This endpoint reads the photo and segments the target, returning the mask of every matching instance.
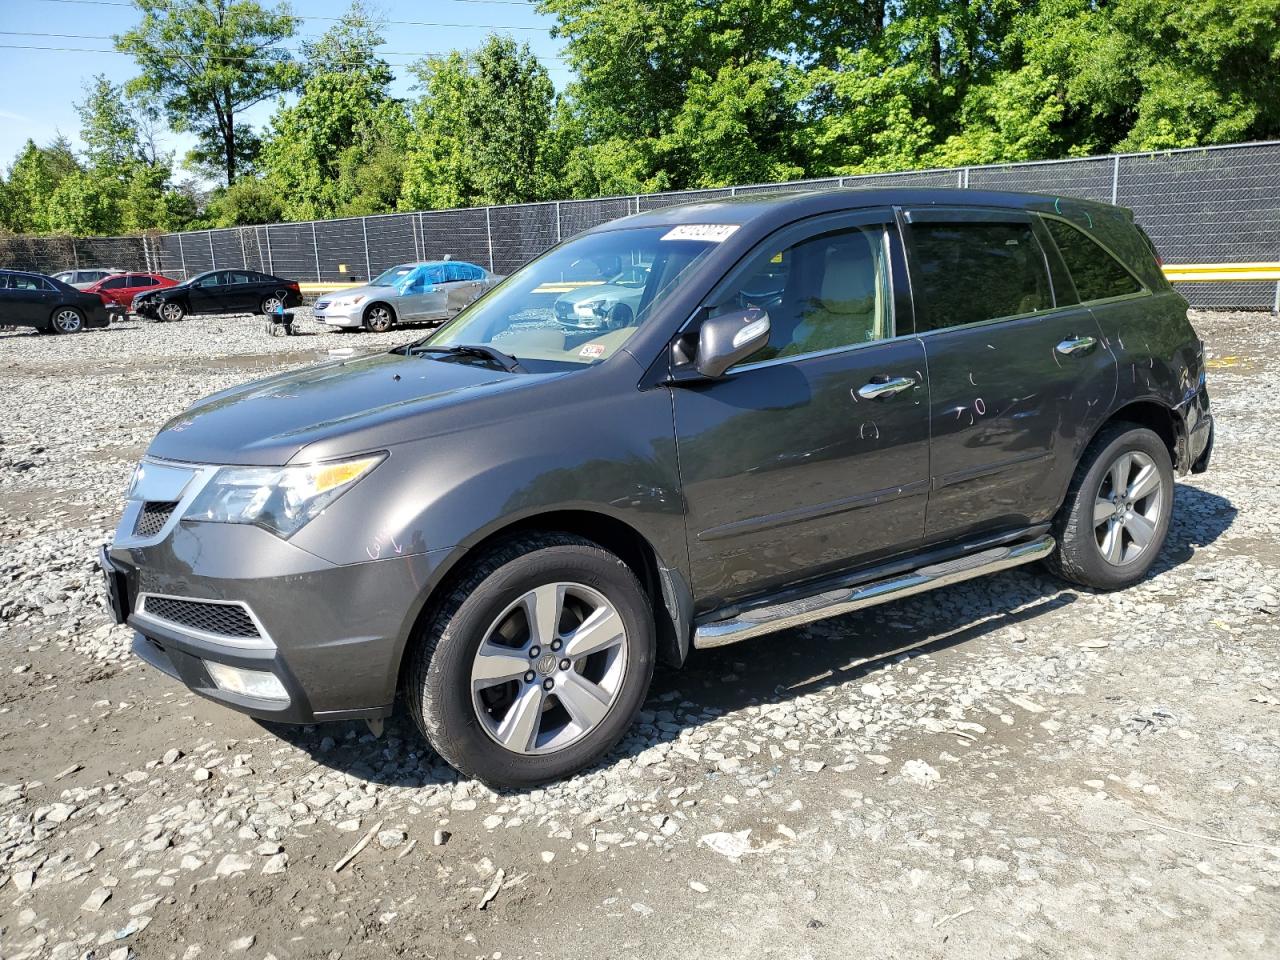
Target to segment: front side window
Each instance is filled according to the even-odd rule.
[[[911,281],[916,307],[916,330],[922,332],[1032,313],[1053,308],[1050,283],[1043,252],[1028,221],[961,221],[912,222],[911,233],[915,251]]]
[[[1141,292],[1143,286],[1110,253],[1079,229],[1061,220],[1045,217],[1043,220],[1068,269],[1081,301],[1101,300]]]
[[[580,236],[558,246],[526,265],[419,346],[486,345],[518,358],[529,370],[552,370],[601,362],[618,352],[683,277],[735,228],[716,224],[709,227],[664,225],[616,230]],[[612,282],[626,271],[648,264],[642,284],[630,286]]]
[[[749,363],[784,357],[798,356],[858,345],[892,336],[892,301],[885,226],[876,224],[825,233],[781,250],[766,250],[757,256],[744,275],[712,309],[712,316],[752,307],[764,308],[770,317],[770,344],[749,359]]]
[[[129,282],[129,278],[121,276],[110,278],[102,282],[102,289],[121,289],[127,286]]]

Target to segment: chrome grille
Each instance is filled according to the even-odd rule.
[[[143,538],[155,536],[163,527],[177,505],[177,501],[148,501],[143,503],[136,519],[133,531],[134,536]]]
[[[144,599],[143,612],[152,617],[170,622],[175,625],[213,635],[239,639],[253,639],[262,636],[247,609],[241,603],[221,603],[148,595]]]

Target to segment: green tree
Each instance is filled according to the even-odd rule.
[[[525,44],[491,35],[480,48],[469,54],[454,52],[444,58],[430,58],[413,66],[424,92],[414,105],[401,203],[408,209],[519,202],[543,198],[555,192],[543,153],[554,108],[555,90],[547,72]]]
[[[362,4],[357,1],[339,23],[306,49],[312,66],[296,103],[278,110],[263,149],[262,164],[266,176],[281,188],[286,218],[307,219],[375,212],[395,206],[403,176],[403,154],[409,126],[404,106],[388,94],[393,76],[389,65],[374,54],[384,41],[381,32]]]
[[[6,186],[6,228],[18,233],[45,233],[53,230],[52,208],[53,198],[60,185],[70,177],[80,175],[82,170],[69,141],[60,135],[53,143],[41,148],[29,139],[9,168]]]
[[[161,101],[172,129],[195,134],[198,143],[187,158],[195,168],[218,172],[230,186],[256,156],[258,141],[251,128],[239,119],[247,108],[297,87],[301,74],[298,64],[277,44],[293,35],[297,24],[286,3],[268,10],[254,0],[133,0],[143,17],[139,26],[115,38],[116,48],[135,57],[142,73],[128,84],[130,92],[152,96]]]
[[[221,188],[209,202],[204,218],[208,227],[225,227],[273,223],[284,219],[284,210],[279,191],[274,184],[253,176],[244,176],[228,187]]]

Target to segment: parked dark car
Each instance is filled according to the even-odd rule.
[[[103,301],[98,295],[83,292],[61,281],[40,274],[16,271],[0,270],[0,324],[32,326],[43,332],[62,333],[76,333],[91,327],[106,327],[109,323],[110,316]]]
[[[294,722],[387,717],[400,690],[428,741],[455,766],[494,785],[531,785],[596,762],[623,734],[641,706],[657,658],[679,665],[693,649],[735,642],[1041,559],[1068,581],[1099,589],[1123,588],[1146,576],[1168,533],[1176,474],[1207,469],[1213,437],[1202,344],[1129,212],[1111,206],[1051,197],[972,191],[867,190],[747,198],[649,211],[581,233],[530,263],[428,338],[383,354],[331,362],[215,394],[173,418],[156,437],[133,478],[116,538],[102,556],[117,617],[136,628],[136,654],[201,694],[258,717]],[[557,323],[553,307],[584,258],[600,262],[604,276],[647,264],[645,287],[627,327],[579,332]]]
[[[269,314],[282,307],[286,309],[302,305],[302,296],[297,282],[246,269],[230,269],[206,272],[170,287],[140,293],[133,299],[132,310],[138,315],[164,321],[179,321],[188,315],[230,313]]]
[[[98,294],[104,302],[117,307],[125,312],[131,311],[134,300],[139,293],[175,286],[177,282],[170,278],[160,274],[144,273],[123,273],[104,278],[84,288],[88,292]]]

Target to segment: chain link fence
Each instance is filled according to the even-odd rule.
[[[820,189],[900,186],[1029,191],[1115,203],[1132,209],[1169,264],[1280,261],[1280,141],[1160,152],[843,177],[633,196],[421,212],[133,237],[98,238],[26,237],[0,238],[0,266],[49,272],[83,265],[153,270],[181,279],[215,268],[246,267],[301,281],[363,281],[398,263],[448,256],[485,265],[499,274],[507,274],[562,239],[622,216],[677,203],[759,193]],[[1181,289],[1195,307],[1280,310],[1280,281],[1181,284]]]

